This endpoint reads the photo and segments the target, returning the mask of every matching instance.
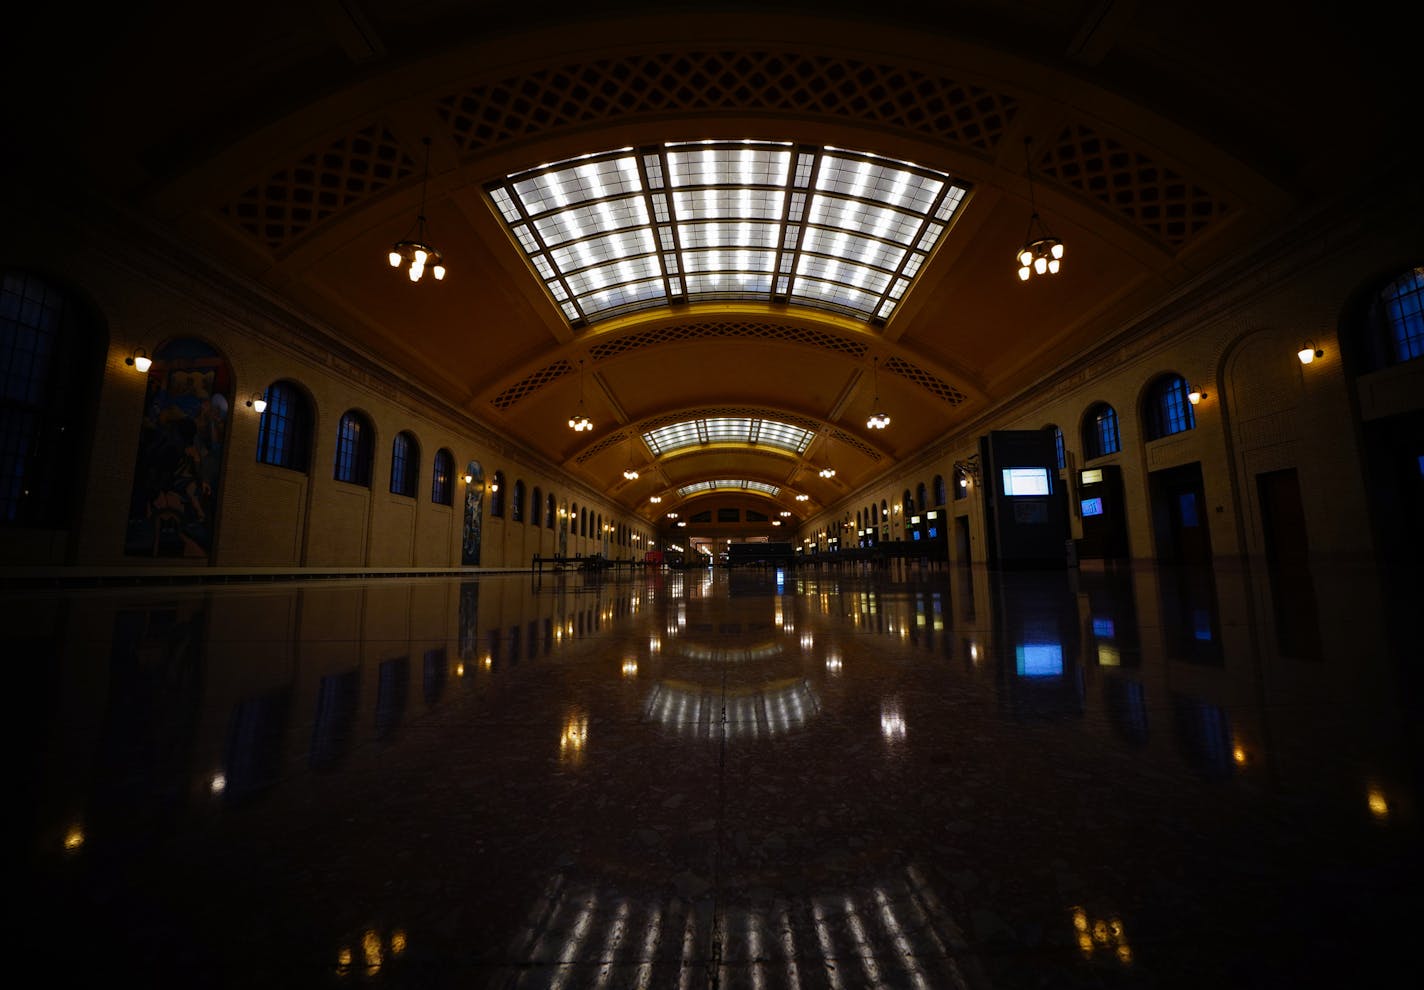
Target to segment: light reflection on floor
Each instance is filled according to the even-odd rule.
[[[1377,588],[1366,573],[1316,575],[1314,592],[1340,604],[1339,616],[1281,636],[1269,591],[1246,572],[1191,577],[1142,566],[1039,574],[936,569],[426,579],[4,592],[0,599],[10,661],[23,671],[11,704],[41,712],[25,798],[33,813],[30,948],[62,952],[69,974],[100,985],[135,974],[154,986],[893,987],[1311,986],[1384,972],[1402,953],[1419,892],[1416,737]]]

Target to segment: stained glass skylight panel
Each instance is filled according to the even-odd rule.
[[[798,454],[803,453],[814,437],[813,432],[797,426],[774,420],[740,417],[707,417],[670,424],[643,433],[642,438],[655,456],[681,449],[712,443],[731,443],[772,447]]]
[[[540,166],[487,186],[494,207],[573,327],[622,314],[679,303],[732,299],[789,302],[845,313],[879,324],[889,317],[964,202],[968,187],[943,172],[862,152],[762,141],[708,141],[622,149]]]

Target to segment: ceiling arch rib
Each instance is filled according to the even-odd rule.
[[[590,444],[572,456],[572,463],[582,465],[611,448],[637,435],[656,458],[691,448],[705,449],[713,445],[738,446],[772,452],[789,452],[802,457],[817,438],[834,441],[851,448],[877,464],[888,455],[883,450],[829,422],[792,412],[761,406],[717,406],[694,408],[665,413],[630,424]]]

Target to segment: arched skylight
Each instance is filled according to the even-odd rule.
[[[779,487],[762,482],[740,479],[738,480],[717,480],[697,482],[681,487],[677,490],[678,496],[684,498],[696,493],[718,490],[747,490],[763,493],[774,497],[779,494]]]
[[[941,172],[863,152],[788,143],[708,141],[622,149],[554,163],[512,175],[486,188],[497,210],[573,327],[625,313],[677,303],[716,300],[788,302],[850,314],[879,325],[889,317],[963,202],[969,188]]]
[[[738,417],[719,417],[694,419],[667,425],[642,433],[643,440],[655,456],[680,449],[711,443],[736,443],[770,446],[798,454],[803,453],[814,437],[814,433],[800,427],[774,420]]]

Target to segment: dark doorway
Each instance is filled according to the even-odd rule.
[[[1211,561],[1211,544],[1201,468],[1199,463],[1193,463],[1150,473],[1149,478],[1158,562],[1188,565],[1209,565]]]
[[[969,521],[967,516],[955,516],[955,562],[961,564],[968,564],[972,562],[971,558]]]
[[[1263,537],[1279,650],[1282,655],[1310,659],[1321,659],[1321,648],[1316,599],[1311,575],[1308,536],[1298,475],[1295,468],[1258,474],[1257,483]]]

